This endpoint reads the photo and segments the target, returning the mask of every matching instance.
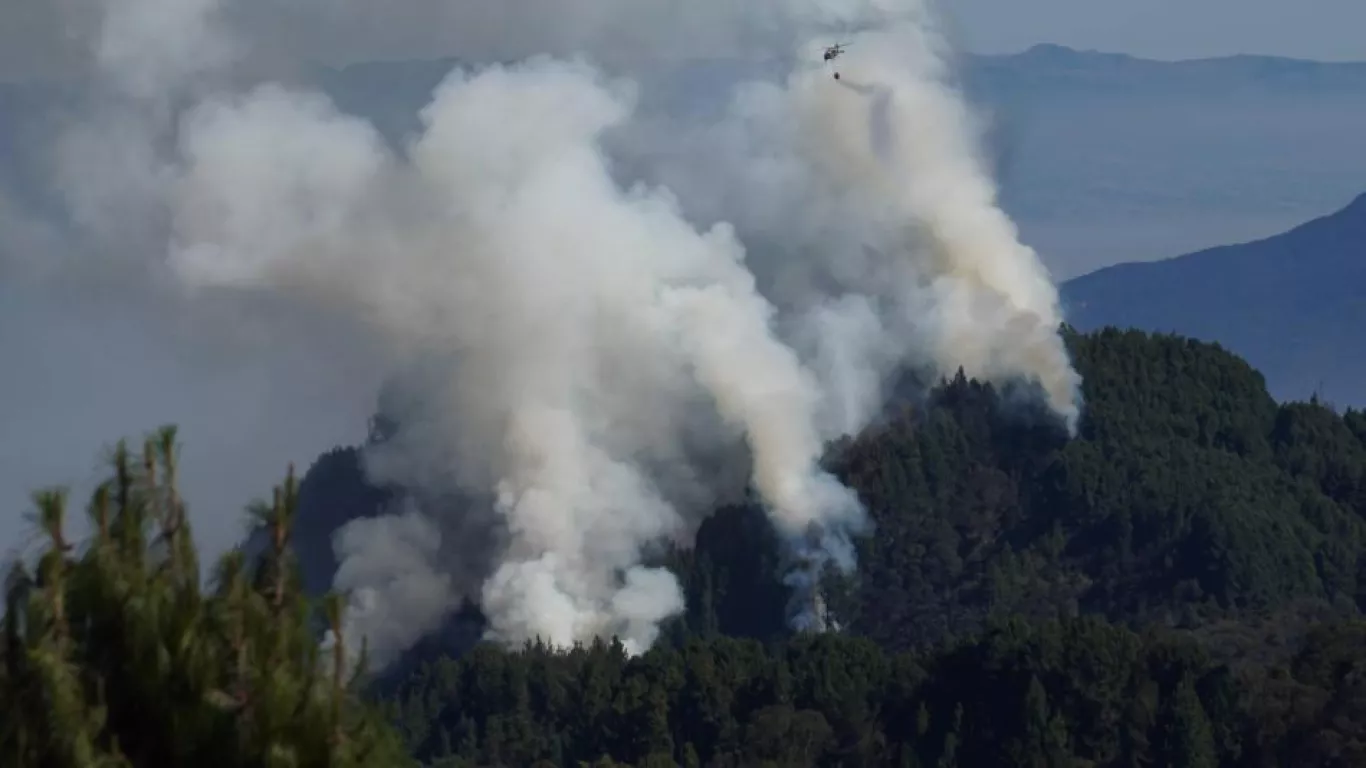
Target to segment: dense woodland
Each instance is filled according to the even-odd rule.
[[[585,648],[511,650],[475,644],[470,613],[366,688],[317,639],[341,609],[337,597],[321,595],[331,577],[329,535],[346,517],[377,512],[392,493],[366,484],[354,448],[322,456],[298,486],[290,479],[257,514],[259,560],[230,554],[207,592],[199,589],[174,478],[169,436],[149,442],[145,462],[116,451],[114,476],[89,505],[97,538],[81,551],[62,538],[63,497],[54,491],[37,498],[50,546],[33,574],[17,568],[10,582],[0,682],[0,744],[6,765],[400,765],[398,743],[427,766],[1228,766],[1366,766],[1366,415],[1315,402],[1276,404],[1258,373],[1220,347],[1176,337],[1107,330],[1067,338],[1084,379],[1087,405],[1079,438],[1070,440],[1010,392],[957,376],[831,452],[829,464],[860,493],[877,523],[861,547],[857,577],[830,580],[826,590],[844,633],[794,637],[783,629],[777,546],[758,509],[723,509],[704,525],[693,548],[668,558],[687,588],[688,608],[653,651],[631,660],[609,639]]]
[[[1217,346],[1176,337],[1107,330],[1067,338],[1085,382],[1086,411],[1077,440],[1030,413],[1019,398],[960,376],[833,453],[830,462],[871,508],[877,530],[863,542],[857,579],[828,585],[844,635],[789,638],[782,628],[783,588],[776,580],[777,548],[758,510],[728,509],[703,526],[694,550],[673,557],[688,593],[688,612],[654,651],[630,661],[610,643],[572,651],[479,647],[453,658],[427,658],[384,690],[389,708],[415,754],[430,765],[833,766],[1366,766],[1366,415],[1314,402],[1279,405],[1267,395],[1262,375]]]

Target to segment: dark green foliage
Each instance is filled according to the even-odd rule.
[[[689,606],[653,651],[632,659],[613,641],[567,650],[478,646],[457,659],[440,658],[429,644],[389,671],[381,709],[396,729],[356,698],[344,647],[319,648],[319,627],[342,633],[341,599],[330,594],[314,607],[303,596],[331,579],[325,561],[301,574],[294,543],[320,553],[331,532],[329,521],[296,519],[302,496],[342,517],[373,514],[389,497],[364,483],[355,449],[324,455],[299,486],[291,478],[257,508],[249,549],[223,558],[213,591],[203,591],[183,504],[175,490],[175,433],[162,431],[136,456],[120,445],[110,475],[88,504],[94,539],[81,551],[65,538],[66,495],[57,489],[35,495],[35,519],[48,545],[32,572],[19,566],[9,575],[0,659],[0,763],[18,766],[389,766],[405,764],[399,735],[414,756],[432,766],[1133,766],[1356,766],[1366,760],[1366,415],[1309,402],[1278,405],[1266,395],[1260,374],[1217,347],[1175,337],[1109,330],[1068,339],[1086,384],[1081,435],[1070,440],[1010,392],[956,376],[924,402],[831,449],[830,464],[861,495],[877,526],[860,545],[859,573],[827,584],[827,598],[846,633],[792,637],[784,628],[779,546],[759,509],[722,509],[701,528],[693,548],[666,554],[685,587]],[[477,634],[478,610],[451,618],[450,636]]]
[[[17,767],[166,766],[401,766],[408,762],[391,726],[354,695],[355,674],[345,655],[341,599],[333,594],[323,601],[321,614],[303,598],[289,543],[299,491],[292,472],[270,502],[251,510],[268,546],[251,562],[239,551],[227,554],[219,565],[215,590],[204,592],[185,507],[176,490],[176,433],[169,427],[148,440],[140,457],[119,444],[113,455],[112,476],[96,490],[88,508],[95,536],[81,554],[65,538],[66,494],[58,490],[36,493],[37,517],[47,545],[32,575],[21,563],[12,570],[6,586],[5,632],[0,639],[0,764]],[[320,619],[338,641],[326,652],[316,642]]]
[[[677,648],[662,646],[632,660],[617,646],[601,643],[558,653],[536,645],[516,652],[484,646],[460,659],[430,662],[408,679],[389,706],[415,753],[435,765],[583,765],[609,756],[614,765],[797,766],[1198,766],[1359,765],[1366,756],[1366,623],[1321,624],[1294,656],[1272,667],[1238,671],[1213,659],[1196,638],[1180,629],[1136,634],[1093,617],[1036,623],[1012,620],[933,652],[887,654],[867,640],[836,635],[798,637],[766,649],[755,641],[727,638],[694,639]]]
[[[842,473],[862,495],[877,523],[877,533],[863,544],[854,599],[842,605],[853,628],[890,648],[932,644],[951,634],[976,631],[989,615],[1050,616],[1093,612],[1137,627],[1153,621],[1171,624],[1266,611],[1299,599],[1319,600],[1352,609],[1366,601],[1366,584],[1357,583],[1366,555],[1366,446],[1352,430],[1360,415],[1341,417],[1316,403],[1278,406],[1265,394],[1260,375],[1216,346],[1176,338],[1112,330],[1069,339],[1085,384],[1086,409],[1079,438],[1069,441],[1045,428],[1008,418],[1009,407],[992,387],[960,378],[945,384],[927,411],[904,417],[855,441],[839,459]]]
[[[1352,411],[1340,415],[1318,402],[1279,405],[1267,395],[1261,374],[1217,346],[1171,336],[1109,330],[1067,338],[1085,382],[1086,412],[1075,440],[1029,412],[1012,393],[959,376],[943,383],[921,407],[899,413],[831,452],[831,467],[859,492],[877,525],[860,546],[858,574],[830,584],[828,599],[847,634],[790,638],[783,628],[776,542],[756,509],[725,509],[702,526],[694,549],[670,556],[688,594],[688,609],[653,652],[632,660],[608,643],[570,651],[481,649],[455,660],[432,661],[397,687],[389,706],[420,759],[448,755],[449,765],[553,765],[842,766],[1188,766],[1359,765],[1366,755],[1366,631],[1359,619],[1366,586],[1366,416]]]
[[[392,707],[417,754],[430,760],[445,754],[449,765],[591,764],[606,754],[619,765],[800,766],[996,766],[1179,765],[1184,766],[1355,765],[1366,753],[1361,625],[1326,625],[1288,665],[1264,677],[1234,675],[1226,665],[1215,663],[1193,638],[1174,632],[1139,635],[1096,619],[1082,618],[1031,624],[1013,620],[933,653],[887,655],[868,641],[842,636],[800,637],[767,651],[754,641],[720,637],[692,640],[680,648],[659,647],[633,660],[606,643],[557,653],[536,646],[516,652],[484,647],[458,661],[444,659],[426,666],[410,679]],[[1265,701],[1255,697],[1269,685],[1288,689]]]
[[[1259,373],[1216,346],[1175,337],[1109,330],[1068,339],[1085,382],[1086,409],[1079,437],[1069,440],[1056,427],[1027,417],[1009,396],[961,375],[937,388],[926,407],[899,415],[842,446],[831,458],[836,471],[859,492],[877,526],[862,542],[857,577],[831,588],[831,604],[845,626],[891,650],[932,645],[954,635],[979,631],[991,615],[1041,618],[1095,613],[1136,628],[1152,622],[1189,626],[1212,620],[1259,615],[1302,600],[1317,601],[1353,615],[1366,599],[1366,419],[1354,411],[1342,416],[1315,402],[1278,405],[1267,396]],[[778,553],[757,510],[720,512],[702,527],[695,550],[679,556],[675,564],[688,586],[687,629],[767,639],[781,635],[781,588],[771,579]]]

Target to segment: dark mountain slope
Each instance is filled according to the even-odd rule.
[[[1172,332],[1221,343],[1245,358],[1265,375],[1270,391],[1279,398],[1306,398],[1312,393],[1342,405],[1366,403],[1366,194],[1341,210],[1265,240],[1215,248],[1164,261],[1116,265],[1069,281],[1061,288],[1070,323],[1083,331],[1108,325]]]

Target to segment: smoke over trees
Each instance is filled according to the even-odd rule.
[[[718,501],[753,488],[786,546],[793,626],[822,628],[819,576],[825,568],[854,569],[852,538],[869,530],[860,500],[819,465],[826,443],[864,428],[881,410],[891,378],[907,368],[1031,382],[1054,416],[1075,429],[1080,385],[1061,341],[1057,294],[1045,270],[998,206],[971,114],[949,82],[944,47],[924,2],[763,1],[742,10],[701,2],[675,16],[615,0],[501,4],[497,13],[463,2],[444,9],[452,26],[485,29],[485,40],[433,91],[417,134],[395,149],[364,119],[343,113],[318,92],[282,82],[248,82],[241,65],[253,42],[241,13],[210,0],[101,3],[92,50],[103,90],[61,142],[69,207],[88,230],[130,240],[195,297],[278,297],[379,347],[373,365],[404,380],[397,431],[366,458],[375,481],[416,491],[394,512],[338,534],[339,583],[353,592],[348,636],[370,636],[377,663],[384,663],[466,600],[479,602],[494,638],[514,645],[536,637],[561,645],[616,634],[633,653],[653,644],[661,621],[683,609],[683,592],[670,572],[644,564],[652,545],[687,539]],[[641,91],[671,65],[647,44],[671,33],[705,50],[722,36],[783,63],[780,76],[742,83],[718,116],[683,118],[644,106]],[[836,82],[811,52],[833,35],[852,42]],[[486,500],[455,512],[438,500],[453,493]],[[743,456],[748,476],[737,478],[717,456]]]

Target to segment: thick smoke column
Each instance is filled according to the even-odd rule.
[[[822,445],[815,420],[820,397],[814,381],[809,381],[795,354],[770,336],[767,320],[772,308],[755,292],[752,275],[737,268],[729,277],[730,293],[721,288],[691,289],[670,297],[685,319],[688,332],[684,341],[700,380],[716,398],[723,417],[744,426],[754,460],[754,483],[769,508],[769,515],[800,560],[788,583],[796,589],[791,608],[794,620],[804,627],[821,627],[817,587],[822,567],[829,561],[847,573],[854,565],[847,535],[865,530],[865,513],[855,494],[818,466]]]
[[[623,142],[629,155],[652,168],[652,176],[680,191],[694,217],[732,221],[750,248],[764,257],[752,261],[765,291],[782,310],[786,336],[819,373],[826,400],[822,422],[828,436],[858,431],[880,410],[886,378],[908,365],[927,365],[944,374],[963,366],[968,375],[997,380],[1024,378],[1038,383],[1050,408],[1074,431],[1080,408],[1079,382],[1058,332],[1062,317],[1056,288],[1036,254],[1019,240],[1016,228],[996,202],[996,188],[978,146],[979,122],[949,78],[948,53],[923,0],[875,2],[810,1],[793,3],[794,48],[798,62],[782,83],[756,81],[736,87],[727,113],[717,121],[677,125],[665,120]],[[848,50],[830,65],[820,66],[822,47],[836,40],[849,42]]]
[[[920,21],[903,21],[855,36],[857,48],[841,66],[840,90],[804,79],[792,84],[798,111],[818,148],[806,148],[835,183],[857,191],[856,202],[881,220],[884,229],[913,224],[919,228],[920,280],[927,280],[932,311],[914,307],[915,318],[936,317],[927,352],[947,371],[961,365],[972,375],[992,379],[1024,374],[1041,384],[1049,405],[1074,429],[1079,412],[1079,381],[1058,333],[1062,319],[1057,290],[1034,251],[1019,241],[1016,227],[996,203],[996,188],[975,145],[973,120],[962,97],[942,80],[947,75],[936,51],[932,28]],[[908,283],[895,286],[903,298],[916,293]]]
[[[209,82],[240,46],[221,32],[216,3],[198,0],[155,14],[165,0],[108,4],[98,60],[151,132],[176,96],[198,95],[177,119],[174,147],[161,152],[153,135],[139,136],[137,180],[165,210],[170,268],[186,286],[279,294],[320,315],[361,322],[390,343],[382,365],[412,371],[409,414],[392,440],[370,452],[372,475],[421,492],[400,514],[354,523],[337,534],[338,586],[353,591],[352,629],[369,637],[381,663],[410,646],[465,598],[479,601],[495,639],[514,644],[537,637],[561,645],[615,633],[634,652],[653,644],[662,621],[682,610],[682,593],[670,572],[643,564],[653,544],[686,539],[727,488],[699,456],[747,447],[754,487],[789,548],[794,627],[822,629],[819,577],[825,567],[854,568],[853,538],[868,525],[857,497],[818,465],[826,440],[861,429],[881,405],[884,380],[906,365],[1038,381],[1055,412],[1074,424],[1077,380],[1057,335],[1057,296],[1044,270],[994,202],[994,187],[974,149],[970,115],[944,79],[941,53],[919,0],[765,0],[742,12],[708,2],[695,20],[748,18],[771,51],[802,54],[782,83],[755,81],[736,90],[730,111],[715,124],[688,124],[637,112],[637,81],[609,78],[585,59],[531,55],[513,45],[518,64],[454,70],[433,94],[418,135],[397,152],[363,119],[342,114],[321,94],[270,83],[239,91]],[[577,0],[572,34],[580,49],[597,50],[598,32],[627,24],[649,40],[674,30],[667,20],[611,0]],[[809,49],[836,36],[853,40],[837,83]],[[450,510],[432,500],[458,492],[490,499],[485,508]],[[503,20],[555,29],[515,0]],[[612,70],[630,74],[635,61],[601,49]],[[479,17],[472,4],[451,4],[451,14]]]
[[[612,633],[636,651],[652,644],[660,621],[683,608],[678,587],[669,573],[639,566],[643,546],[681,534],[686,524],[635,460],[657,449],[635,433],[642,412],[667,408],[690,373],[753,452],[756,487],[785,534],[797,541],[812,529],[857,530],[863,517],[856,499],[818,467],[822,443],[813,423],[818,394],[794,353],[772,336],[769,306],[742,265],[743,250],[725,225],[700,234],[680,217],[670,196],[644,187],[623,192],[611,179],[596,137],[629,116],[630,102],[584,66],[540,59],[522,66],[451,75],[424,114],[427,129],[405,158],[390,156],[366,124],[336,114],[321,99],[268,85],[240,99],[208,101],[185,118],[181,146],[185,164],[176,192],[174,265],[192,284],[279,287],[348,313],[365,312],[401,345],[454,350],[461,358],[446,384],[449,410],[467,415],[465,445],[453,452],[468,485],[496,490],[499,520],[508,530],[508,549],[479,596],[495,637],[515,644],[539,636],[560,645]],[[631,393],[601,371],[628,363],[658,372],[650,388]],[[668,432],[648,440],[674,442]]]

